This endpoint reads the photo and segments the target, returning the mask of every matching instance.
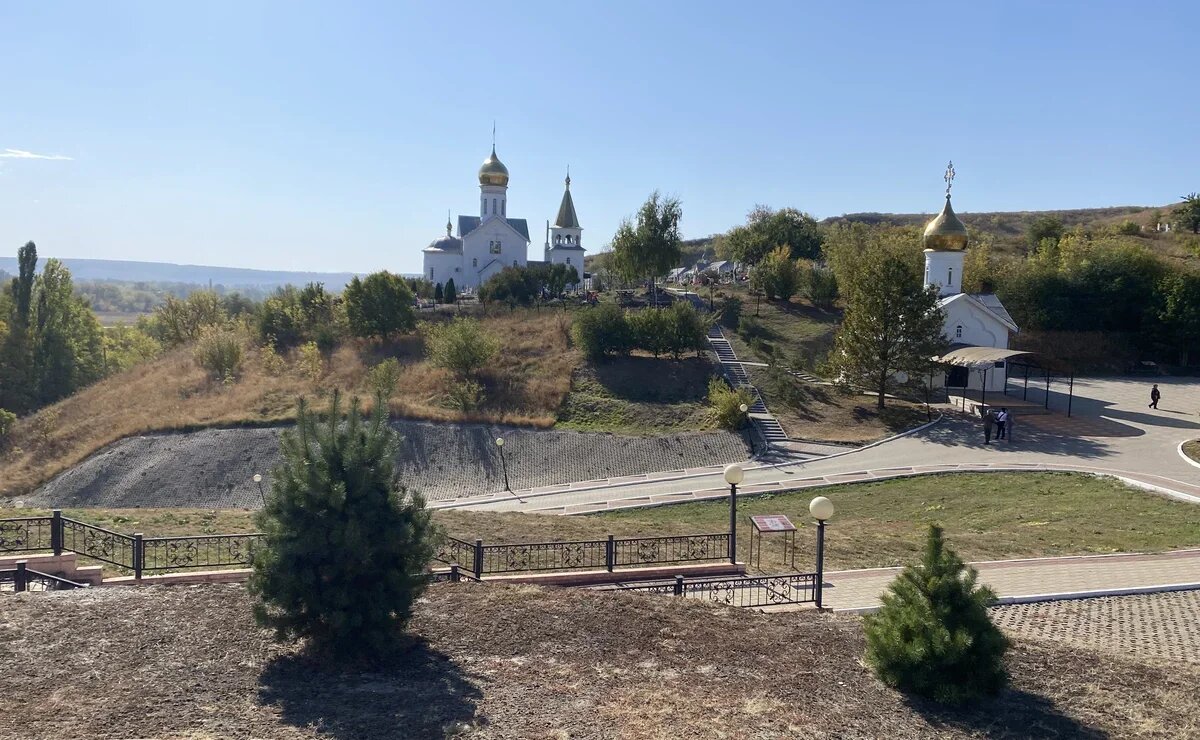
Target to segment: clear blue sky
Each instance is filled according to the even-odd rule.
[[[598,249],[654,188],[682,198],[686,237],[704,236],[738,224],[756,203],[796,207],[822,217],[857,211],[930,212],[940,207],[943,167],[953,157],[958,173],[955,204],[961,212],[1163,204],[1200,188],[1200,97],[1194,72],[1200,7],[1196,2],[956,3],[913,8],[908,3],[550,2],[5,2],[0,5],[0,248],[9,253],[31,238],[45,255],[164,261],[280,269],[420,272],[420,250],[442,231],[446,211],[474,213],[478,166],[488,153],[495,119],[499,155],[511,171],[509,214],[529,219],[537,258],[544,221],[556,212],[568,163],[586,247]]]

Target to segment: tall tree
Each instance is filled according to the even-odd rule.
[[[448,279],[444,293],[444,300],[446,304],[455,304],[457,300],[457,290],[453,278]]]
[[[1158,313],[1165,344],[1177,353],[1180,365],[1188,366],[1190,351],[1200,337],[1200,274],[1193,272],[1181,272],[1165,277],[1158,288],[1160,305]]]
[[[718,241],[719,255],[751,265],[759,263],[778,247],[785,247],[792,259],[816,259],[820,257],[823,238],[822,232],[816,220],[810,215],[793,208],[775,210],[763,205],[757,205],[748,215],[746,224],[732,229]]]
[[[638,211],[635,222],[624,218],[612,240],[614,265],[621,275],[630,280],[646,278],[652,293],[652,302],[657,306],[657,291],[654,279],[677,265],[681,257],[679,222],[682,217],[681,202],[676,198],[663,196],[655,190]]]
[[[1184,228],[1190,229],[1193,234],[1200,233],[1200,193],[1193,192],[1183,197],[1183,204],[1177,208],[1175,214]]]
[[[938,306],[936,291],[923,287],[919,275],[903,260],[882,250],[863,255],[859,275],[849,285],[845,318],[837,334],[830,362],[834,371],[846,382],[875,390],[878,394],[877,408],[885,407],[885,395],[894,376],[900,372],[918,378],[927,371],[931,358],[941,354],[945,348],[944,315]]]
[[[385,340],[394,334],[411,331],[415,325],[412,293],[405,279],[386,271],[379,271],[361,279],[355,276],[345,290],[344,297],[349,325],[352,332],[358,337],[378,337]]]
[[[258,600],[254,614],[261,625],[273,627],[280,639],[310,638],[315,648],[330,657],[340,659],[378,656],[395,647],[427,580],[424,572],[434,553],[436,530],[421,496],[402,487],[396,474],[397,436],[388,423],[385,402],[377,402],[370,417],[364,420],[356,398],[343,424],[339,396],[335,392],[328,420],[319,421],[302,404],[295,429],[285,432],[281,441],[284,462],[275,470],[271,497],[257,518],[266,544],[255,555],[249,587]]]

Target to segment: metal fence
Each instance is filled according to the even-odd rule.
[[[739,576],[689,579],[677,575],[673,581],[665,582],[621,584],[616,589],[672,595],[686,598],[699,599],[744,608],[756,608],[789,604],[818,603],[818,577],[816,573],[794,573],[781,575],[759,576]]]
[[[25,517],[0,520],[0,552],[20,552],[41,551],[52,549],[51,534],[53,522],[53,517]]]
[[[63,590],[86,587],[86,584],[74,582],[60,577],[27,568],[26,561],[17,561],[15,569],[5,570],[0,570],[0,591],[9,589],[9,583],[13,592]]]
[[[729,537],[728,533],[638,538],[620,538],[610,535],[604,540],[569,541],[489,545],[478,539],[473,543],[448,537],[434,557],[441,562],[460,565],[470,570],[477,579],[486,574],[583,570],[612,570],[622,567],[724,560],[727,556]]]

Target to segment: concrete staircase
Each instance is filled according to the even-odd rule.
[[[722,367],[724,373],[734,388],[748,390],[754,400],[750,405],[748,414],[752,424],[769,447],[789,441],[789,437],[777,420],[769,411],[760,393],[752,383],[744,367],[718,325],[713,325],[708,332],[708,340],[711,348]]]
[[[76,553],[65,552],[61,555],[56,556],[51,553],[26,553],[0,556],[0,570],[15,570],[17,561],[25,560],[29,569],[80,583],[85,583],[91,586],[99,586],[103,581],[103,566],[82,566],[78,564]]]

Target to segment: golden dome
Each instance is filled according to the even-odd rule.
[[[499,160],[493,147],[491,154],[484,162],[481,166],[479,172],[479,180],[481,185],[490,185],[506,187],[509,181],[509,172],[503,163]]]
[[[961,251],[966,249],[968,241],[968,234],[966,226],[961,222],[952,209],[949,195],[947,195],[945,205],[941,213],[926,226],[923,237],[924,248],[936,251]]]

